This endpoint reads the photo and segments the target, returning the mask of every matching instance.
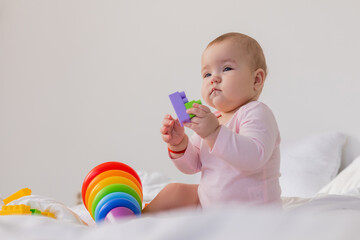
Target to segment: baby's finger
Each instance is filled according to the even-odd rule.
[[[183,123],[184,126],[188,128],[193,129],[196,125],[197,127],[197,123],[189,122],[185,122],[187,123]]]
[[[210,113],[211,112],[210,108],[204,105],[195,103],[194,104],[193,106],[201,109],[207,113]]]
[[[166,114],[164,117],[164,120],[174,120],[174,119],[170,114]]]
[[[165,118],[164,118],[162,122],[163,125],[166,126],[172,126],[174,124],[174,120],[170,119],[172,120]]]
[[[164,127],[166,126],[162,127],[161,126],[160,133],[164,135],[165,135],[169,133],[171,129],[168,127]]]
[[[170,120],[174,120],[174,119],[169,113],[168,115],[167,113],[166,118]]]
[[[176,127],[177,126],[181,126],[179,119],[176,119],[175,122]]]
[[[187,112],[189,114],[193,114],[197,116],[198,117],[205,117],[207,113],[202,109],[197,107],[198,108],[193,108],[187,109],[186,113]]]
[[[191,123],[198,124],[202,121],[202,119],[196,116],[191,119]]]
[[[162,135],[162,138],[164,142],[168,143],[171,139],[171,135]]]

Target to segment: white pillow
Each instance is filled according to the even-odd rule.
[[[310,197],[315,196],[318,191],[332,180],[337,174],[339,170],[341,161],[342,149],[346,139],[345,135],[334,132],[315,135],[290,142],[284,141],[281,145],[281,158],[280,173],[281,171],[280,183],[282,190],[282,196],[289,197]]]
[[[328,184],[319,191],[320,194],[332,194],[341,195],[360,196],[360,156],[354,160],[351,164],[342,171]]]
[[[168,184],[172,182],[169,178],[165,176],[158,172],[151,172],[141,171],[142,170],[138,171],[137,172],[141,180],[143,188],[143,203],[147,203],[153,200],[158,193]]]

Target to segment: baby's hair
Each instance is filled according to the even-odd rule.
[[[235,32],[231,32],[222,35],[210,42],[206,48],[207,48],[217,43],[219,43],[225,40],[230,39],[234,39],[248,55],[248,57],[251,63],[251,67],[253,67],[255,71],[256,70],[260,68],[264,70],[266,76],[268,71],[266,62],[264,54],[262,49],[259,43],[254,39],[244,34]]]

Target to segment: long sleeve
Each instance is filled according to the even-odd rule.
[[[179,158],[175,159],[172,159],[173,162],[178,169],[182,172],[186,174],[194,174],[200,172],[201,168],[201,163],[199,155],[200,147],[200,143],[201,139],[198,135],[194,135],[189,139],[188,144],[186,150],[183,156]]]
[[[227,126],[221,126],[221,128],[213,148],[210,153],[225,161],[234,167],[242,171],[253,171],[263,167],[270,158],[273,152],[274,147],[279,137],[278,129],[275,118],[268,106],[258,103],[245,109],[245,112],[241,116],[242,119],[236,122],[235,131]]]

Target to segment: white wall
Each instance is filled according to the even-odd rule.
[[[350,135],[349,150],[345,157],[348,162],[360,153],[359,102],[360,78],[359,74],[360,34],[358,24],[360,20],[360,2],[351,0],[337,1],[316,0],[312,1],[243,1],[233,0],[211,1],[173,1],[159,0],[155,1],[23,0],[0,0],[0,193],[4,197],[24,187],[30,187],[34,193],[53,197],[68,204],[74,204],[84,178],[90,169],[100,163],[110,160],[122,161],[139,170],[158,171],[174,179],[187,181],[191,179],[178,172],[167,157],[166,146],[162,143],[159,131],[163,115],[173,112],[167,94],[184,89],[190,99],[200,99],[200,58],[202,51],[208,42],[222,33],[233,31],[243,32],[257,39],[264,48],[270,70],[262,98],[273,110],[277,117],[283,138],[292,138],[335,129]]]

